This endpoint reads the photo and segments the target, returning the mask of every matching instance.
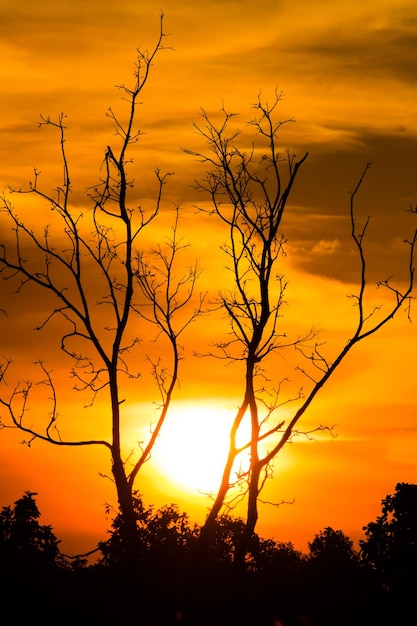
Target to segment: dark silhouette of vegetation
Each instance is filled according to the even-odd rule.
[[[247,125],[247,131],[233,127],[234,115],[222,109],[220,123],[215,123],[203,109],[201,124],[194,127],[207,146],[205,152],[185,151],[197,159],[206,169],[205,175],[196,182],[196,188],[211,200],[211,208],[205,209],[224,225],[227,239],[223,246],[232,283],[231,287],[219,292],[217,305],[225,311],[230,326],[228,335],[219,339],[210,355],[226,361],[243,363],[241,379],[241,402],[230,430],[228,455],[225,461],[222,478],[200,536],[201,553],[204,555],[213,533],[216,518],[224,509],[228,510],[247,496],[246,521],[236,559],[237,566],[243,565],[251,537],[255,530],[258,518],[258,503],[263,489],[273,473],[271,468],[275,458],[300,430],[300,421],[323,388],[357,345],[379,331],[402,309],[408,309],[414,281],[414,254],[417,238],[416,229],[405,243],[409,246],[404,285],[395,286],[390,278],[377,283],[392,297],[382,314],[381,307],[368,303],[368,263],[363,239],[368,235],[369,216],[360,227],[356,209],[357,198],[370,165],[367,165],[350,195],[349,217],[350,233],[358,259],[358,285],[356,293],[351,295],[357,314],[350,336],[342,347],[331,353],[317,337],[315,329],[301,328],[297,337],[288,331],[284,313],[287,303],[288,280],[285,275],[286,239],[282,231],[292,189],[297,182],[308,153],[298,158],[288,150],[284,155],[280,149],[282,128],[292,120],[277,121],[277,109],[282,95],[277,92],[270,105],[259,96],[254,106],[254,117]],[[294,397],[285,394],[286,373],[281,370],[283,361],[271,360],[278,352],[295,348],[301,360],[297,368],[307,382]],[[281,409],[296,401],[298,406],[289,418]],[[250,423],[250,436],[242,441],[239,437],[246,424]],[[315,430],[323,430],[327,426],[321,425]]]
[[[382,501],[382,514],[373,522],[364,527],[366,539],[360,541],[361,559],[371,567],[380,590],[385,599],[390,599],[389,606],[394,620],[401,610],[403,623],[417,623],[417,605],[410,604],[410,599],[415,595],[417,587],[417,484],[397,483],[394,495],[388,495]],[[391,607],[394,601],[395,605],[394,611]]]
[[[39,523],[40,514],[34,498],[37,494],[33,492],[26,492],[22,497],[14,503],[14,507],[8,506],[3,507],[0,516],[0,550],[2,563],[19,570],[35,569],[35,571],[40,567],[49,565],[55,562],[59,554],[59,542],[54,535],[51,527]]]
[[[108,451],[119,507],[107,540],[98,544],[99,559],[90,565],[85,557],[73,558],[63,555],[51,527],[41,525],[33,492],[28,492],[0,514],[1,565],[5,594],[3,611],[13,610],[22,622],[96,624],[137,623],[147,626],[176,624],[226,626],[377,624],[400,616],[402,625],[416,617],[411,601],[416,579],[416,486],[399,484],[395,495],[384,499],[382,516],[366,527],[360,553],[340,530],[324,529],[311,542],[309,555],[300,554],[291,543],[283,544],[256,535],[259,496],[271,475],[274,459],[297,432],[299,421],[353,347],[378,331],[410,303],[414,279],[413,263],[417,232],[404,242],[408,245],[407,276],[401,289],[387,279],[379,283],[393,299],[384,311],[366,306],[367,266],[364,245],[370,219],[358,226],[355,205],[368,165],[350,195],[348,218],[359,267],[357,292],[351,296],[357,311],[356,323],[344,347],[331,357],[317,341],[315,329],[302,329],[300,336],[289,338],[281,326],[288,282],[276,263],[285,256],[285,238],[280,230],[291,191],[307,154],[298,160],[289,151],[284,159],[278,149],[278,134],[284,123],[274,119],[279,93],[269,107],[259,96],[250,126],[258,137],[251,148],[238,143],[239,131],[229,130],[233,116],[223,110],[224,119],[218,128],[203,111],[203,127],[195,127],[208,145],[207,154],[192,152],[209,169],[197,188],[209,194],[215,214],[227,228],[230,238],[224,246],[234,286],[219,293],[218,304],[228,315],[231,335],[217,342],[216,357],[244,363],[241,401],[230,434],[230,445],[221,484],[205,523],[198,528],[173,504],[157,510],[144,504],[134,483],[149,457],[165,420],[177,382],[181,352],[179,337],[202,310],[203,297],[194,297],[199,265],[191,265],[180,275],[173,270],[179,252],[186,246],[178,235],[178,206],[175,213],[173,232],[165,247],[158,243],[149,256],[139,244],[144,230],[160,213],[164,185],[169,175],[156,170],[154,200],[144,208],[138,202],[131,153],[142,133],[135,129],[137,108],[156,55],[165,47],[162,14],[159,36],[151,52],[138,52],[134,86],[120,86],[128,111],[125,122],[110,109],[107,114],[116,127],[117,146],[105,148],[99,182],[87,192],[87,210],[72,202],[72,179],[66,149],[65,116],[41,118],[41,126],[58,132],[63,179],[54,191],[44,191],[38,170],[28,189],[10,190],[15,194],[26,194],[52,211],[52,225],[31,224],[31,213],[19,217],[8,192],[2,195],[1,219],[10,226],[0,245],[0,274],[21,293],[32,288],[52,304],[36,330],[54,327],[62,330],[58,346],[68,360],[76,391],[87,392],[91,403],[102,393],[108,393],[109,437],[66,439],[60,431],[57,384],[45,362],[39,361],[41,388],[23,377],[0,396],[1,428],[17,428],[25,434],[28,446],[36,439],[57,446],[100,446]],[[149,326],[168,343],[171,357],[168,366],[159,357],[145,355],[159,392],[159,415],[149,438],[130,454],[123,452],[121,441],[125,397],[123,382],[139,379],[134,352],[140,341],[138,323]],[[284,375],[267,375],[266,362],[271,356],[288,347],[295,348],[304,366],[297,368],[310,387],[292,397],[283,397]],[[50,413],[28,420],[34,387],[47,390]],[[246,519],[230,517],[233,506],[247,496]],[[279,408],[295,400],[299,405],[289,419],[283,419]],[[251,436],[241,444],[238,436],[245,418],[249,418]],[[0,382],[10,375],[12,360],[0,362]],[[234,468],[244,454],[250,458],[233,479]]]
[[[43,610],[48,619],[50,606],[54,601],[54,595],[60,588],[65,589],[64,578],[71,567],[59,550],[59,541],[54,534],[51,526],[39,524],[40,513],[34,497],[36,493],[28,491],[11,506],[3,506],[0,515],[0,561],[2,622],[6,624],[5,615],[14,615],[14,621],[31,619],[36,613],[35,607],[43,606],[39,613],[40,619]]]
[[[364,528],[366,537],[356,551],[351,540],[341,531],[328,527],[316,534],[309,544],[309,553],[302,554],[290,543],[279,543],[272,539],[264,539],[252,534],[245,568],[237,575],[234,559],[245,521],[227,516],[218,516],[213,539],[202,579],[190,584],[187,574],[199,530],[174,504],[157,509],[145,505],[139,494],[135,493],[134,500],[140,556],[137,566],[142,572],[141,584],[132,591],[127,584],[126,552],[128,548],[123,528],[124,518],[120,513],[113,520],[108,539],[100,542],[97,553],[100,557],[91,565],[83,558],[71,558],[60,553],[59,542],[50,526],[39,524],[40,514],[33,493],[28,492],[12,506],[4,506],[0,514],[0,565],[3,583],[2,610],[5,615],[10,608],[14,616],[45,624],[133,623],[145,626],[168,626],[178,624],[193,626],[326,626],[415,624],[417,613],[415,606],[416,558],[416,485],[402,483],[397,485],[395,494],[384,499],[382,516]]]
[[[336,530],[329,527],[318,533],[309,545],[309,557],[305,572],[306,577],[305,584],[307,590],[308,602],[312,608],[312,615],[323,625],[337,624],[341,626],[352,623],[352,616],[355,612],[358,616],[364,611],[363,600],[363,592],[366,588],[363,570],[358,554],[355,550],[352,541],[340,530]]]
[[[136,129],[139,100],[148,80],[150,69],[156,56],[164,48],[163,17],[161,13],[159,37],[152,51],[138,51],[134,87],[119,86],[128,109],[125,122],[109,108],[108,115],[116,127],[116,146],[106,148],[99,183],[87,192],[87,206],[80,207],[73,199],[74,188],[65,146],[66,140],[65,115],[60,115],[57,121],[42,117],[40,125],[57,130],[60,140],[60,158],[63,168],[63,180],[55,191],[45,191],[40,184],[40,172],[36,171],[28,190],[11,190],[16,194],[28,194],[50,210],[50,224],[30,224],[32,210],[24,206],[20,215],[12,203],[10,194],[4,193],[0,198],[2,218],[2,241],[0,245],[0,274],[3,279],[12,282],[18,295],[33,287],[37,298],[44,298],[51,306],[37,330],[41,332],[55,323],[63,330],[57,346],[69,360],[69,370],[76,392],[87,392],[89,397],[81,402],[85,408],[92,405],[99,394],[107,398],[108,438],[87,438],[82,430],[78,438],[70,439],[62,435],[59,384],[44,361],[37,362],[43,379],[33,382],[24,377],[8,391],[6,386],[0,401],[2,409],[0,428],[17,428],[25,434],[27,444],[40,440],[56,446],[97,446],[106,448],[110,455],[112,476],[124,521],[123,530],[130,545],[129,555],[139,554],[133,496],[135,481],[142,466],[148,460],[166,417],[177,381],[181,351],[178,338],[200,312],[202,299],[191,302],[199,269],[195,263],[180,271],[177,265],[178,254],[187,246],[178,235],[178,206],[176,210],[172,235],[165,244],[158,243],[152,252],[144,253],[143,231],[159,215],[163,188],[169,175],[156,171],[154,199],[142,207],[138,198],[139,191],[132,172],[133,149],[140,140],[141,131]],[[154,344],[155,336],[169,347],[158,344],[164,357],[146,355],[155,383],[159,414],[147,440],[141,442],[135,450],[127,453],[122,450],[125,399],[143,372],[137,370],[138,356],[135,352],[144,334]],[[34,391],[41,383],[50,404],[47,419],[28,420],[28,413]],[[0,382],[11,369],[9,360],[0,364]],[[140,399],[140,391],[136,390],[136,400]]]

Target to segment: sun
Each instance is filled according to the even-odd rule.
[[[200,401],[198,404],[190,402],[183,402],[172,405],[169,413],[153,451],[151,460],[152,464],[161,475],[177,489],[191,494],[204,493],[215,493],[220,485],[222,473],[228,450],[229,434],[230,427],[235,415],[232,408],[224,408],[212,403],[204,403]]]
[[[224,398],[206,400],[199,398],[198,400],[178,401],[172,403],[165,421],[155,443],[146,466],[148,472],[146,476],[152,476],[152,483],[159,490],[170,492],[191,501],[201,496],[214,495],[218,492],[229,448],[230,430],[238,409],[238,401]],[[238,473],[249,470],[249,447],[246,447],[236,458],[230,478],[231,484],[235,481]],[[250,441],[250,417],[247,412],[239,428],[236,442],[238,447],[242,447]],[[131,427],[126,430],[131,444],[133,436],[137,437],[137,430],[133,425],[137,414],[136,410],[131,413]],[[260,455],[266,454],[268,442],[261,442],[259,449]],[[280,458],[280,471],[287,465]],[[143,440],[147,440],[146,434]]]

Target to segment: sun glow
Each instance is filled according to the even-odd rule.
[[[235,415],[233,408],[222,408],[215,404],[195,404],[190,402],[173,405],[152,453],[151,463],[173,486],[191,494],[216,492],[221,480],[222,473],[228,450],[229,434],[230,427]]]
[[[146,467],[151,469],[151,473],[159,482],[159,489],[163,484],[173,494],[181,495],[188,499],[203,495],[215,495],[220,485],[225,463],[229,449],[230,430],[238,409],[238,401],[222,398],[215,401],[196,400],[173,402],[155,444]],[[249,444],[251,428],[249,412],[246,412],[237,432],[236,446],[242,450],[236,457],[229,480],[231,485],[248,470],[250,454]],[[277,443],[277,438],[268,439],[259,443],[259,453],[262,457]],[[281,453],[278,466],[281,472],[291,462],[289,458]],[[137,435],[137,431],[133,427],[130,436]]]

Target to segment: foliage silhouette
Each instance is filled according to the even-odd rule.
[[[33,493],[28,492],[12,506],[3,507],[0,517],[1,544],[0,559],[3,587],[2,610],[6,613],[9,608],[22,620],[40,620],[45,626],[56,624],[58,614],[60,624],[110,624],[131,621],[142,626],[268,626],[279,624],[285,626],[358,626],[404,624],[408,626],[415,623],[414,588],[408,584],[399,599],[398,590],[379,583],[386,575],[386,552],[382,553],[381,572],[375,559],[365,552],[368,539],[361,542],[361,551],[356,551],[351,540],[341,531],[328,527],[316,534],[309,545],[309,554],[301,554],[291,545],[253,535],[245,569],[237,573],[233,562],[244,520],[221,515],[216,522],[215,541],[200,579],[191,586],[185,575],[199,530],[174,504],[157,509],[144,504],[138,493],[134,498],[141,555],[136,567],[143,572],[140,585],[134,589],[128,584],[129,571],[126,567],[126,540],[122,528],[123,516],[119,514],[113,520],[109,539],[98,544],[102,558],[91,566],[81,559],[71,559],[59,553],[59,543],[49,526],[39,524],[40,514]],[[386,497],[381,523],[392,523],[383,517],[393,513],[403,530],[395,529],[399,543],[413,541],[416,485],[398,484],[394,496]],[[410,568],[410,562],[404,550],[397,553],[397,566],[404,557],[404,565]],[[373,522],[364,528],[375,530]]]
[[[411,600],[415,595],[417,587],[417,485],[406,483],[397,483],[394,494],[386,496],[382,501],[382,513],[375,521],[370,523],[363,528],[366,538],[360,541],[361,557],[374,571],[378,582],[382,597],[395,617],[401,612],[402,623],[417,623],[417,606]]]
[[[367,582],[358,554],[355,550],[352,541],[340,530],[336,530],[328,527],[314,536],[313,541],[309,543],[309,557],[306,563],[304,584],[307,590],[308,602],[311,608],[312,615],[324,625],[337,624],[341,626],[352,623],[352,612],[362,616],[365,611],[364,598]]]
[[[0,574],[2,582],[1,609],[4,614],[16,615],[16,621],[35,620],[37,615],[41,622],[48,623],[56,606],[55,602],[66,588],[67,576],[71,570],[71,565],[59,552],[59,541],[54,534],[51,526],[39,524],[40,513],[35,500],[36,493],[28,491],[11,506],[4,506],[0,513]]]
[[[55,536],[51,527],[39,523],[40,514],[34,498],[37,493],[28,491],[14,503],[14,507],[8,506],[3,507],[0,513],[0,552],[2,564],[15,569],[36,569],[55,564],[59,553],[58,540]]]
[[[316,535],[312,542],[309,543],[310,557],[311,561],[319,564],[321,569],[326,568],[329,572],[333,572],[345,568],[346,564],[356,563],[357,559],[357,554],[354,549],[352,541],[340,530],[335,530],[330,527],[328,527]]]

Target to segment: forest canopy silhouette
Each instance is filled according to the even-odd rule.
[[[414,623],[417,616],[413,592],[417,578],[417,484],[398,483],[393,494],[383,499],[381,516],[365,526],[365,536],[358,549],[342,531],[327,526],[313,537],[306,554],[297,551],[291,543],[282,543],[260,537],[255,533],[251,536],[245,568],[235,577],[234,558],[245,523],[242,519],[225,515],[217,518],[214,536],[204,571],[197,580],[190,580],[187,575],[200,529],[172,503],[159,509],[145,505],[139,495],[135,495],[140,555],[137,565],[141,583],[140,592],[132,598],[125,568],[126,546],[122,530],[123,520],[120,515],[114,516],[108,539],[101,541],[95,553],[95,562],[88,565],[87,555],[72,557],[60,553],[59,542],[51,526],[42,524],[35,493],[27,492],[12,505],[4,506],[0,513],[0,561],[4,583],[3,610],[19,608],[19,617],[30,619],[42,618],[43,623],[55,623],[56,615],[65,607],[64,623],[89,623],[90,619],[107,625],[121,619],[139,619],[142,624],[216,624],[221,625],[322,624],[326,625]]]

